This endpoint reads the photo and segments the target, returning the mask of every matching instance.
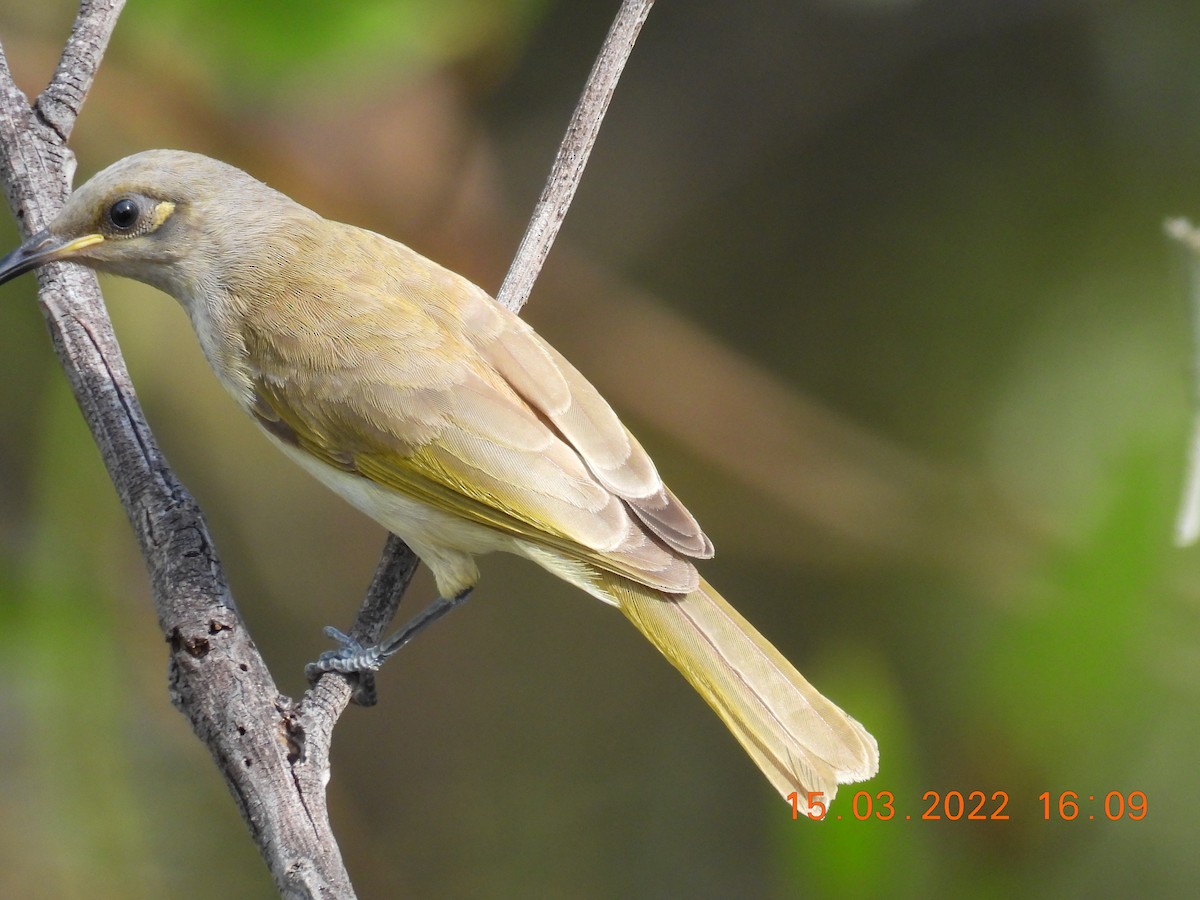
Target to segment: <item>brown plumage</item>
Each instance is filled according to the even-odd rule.
[[[238,170],[196,154],[151,150],[118,162],[75,192],[51,228],[0,263],[0,282],[50,259],[69,259],[155,285],[177,298],[188,312],[206,356],[225,387],[288,456],[407,542],[430,567],[443,597],[458,596],[477,582],[474,555],[497,550],[523,555],[622,611],[698,689],[781,793],[816,791],[831,801],[839,783],[871,777],[878,766],[874,738],[816,690],[699,576],[691,560],[710,557],[714,549],[694,518],[665,486],[649,457],[590,383],[526,324],[468,281],[383,236],[324,219]]]

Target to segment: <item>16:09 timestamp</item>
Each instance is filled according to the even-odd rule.
[[[1137,821],[1145,818],[1148,810],[1147,795],[1141,791],[1124,792],[1111,790],[1101,798],[1096,795],[1081,796],[1076,791],[1063,791],[1056,795],[1044,791],[1038,798],[1043,803],[1043,819],[1069,821],[1079,818],[1094,820],[1101,817],[1111,821],[1126,819]],[[1102,816],[1098,815],[1099,809],[1087,804],[1094,804],[1102,798]]]

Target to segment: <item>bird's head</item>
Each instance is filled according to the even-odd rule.
[[[229,267],[245,255],[246,249],[261,246],[263,232],[290,215],[313,215],[293,201],[236,168],[199,154],[172,150],[151,150],[124,158],[99,173],[74,192],[48,228],[32,237],[0,261],[0,284],[44,264],[56,261],[74,261],[100,271],[133,278],[161,289],[187,304],[192,297],[206,293]]]

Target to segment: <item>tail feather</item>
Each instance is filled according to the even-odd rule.
[[[869,779],[879,769],[876,740],[858,723],[820,693],[703,579],[696,591],[686,595],[666,595],[625,580],[613,592],[626,616],[650,639],[714,709],[777,790],[786,798],[790,792],[823,792],[822,803],[833,801],[838,784]]]

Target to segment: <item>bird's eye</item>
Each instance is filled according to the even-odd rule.
[[[119,231],[125,231],[130,229],[137,223],[140,211],[137,202],[130,198],[122,198],[113,203],[108,211],[108,218],[112,225]]]

